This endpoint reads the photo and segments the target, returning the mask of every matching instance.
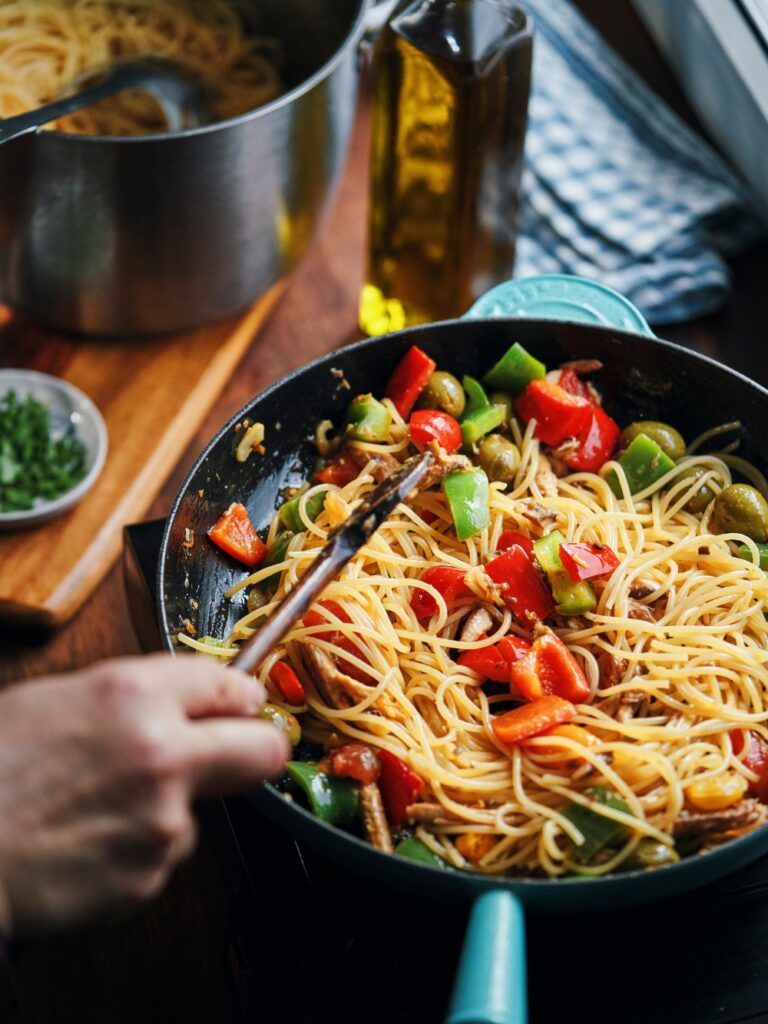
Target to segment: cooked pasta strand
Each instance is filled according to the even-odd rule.
[[[768,599],[768,576],[733,552],[736,535],[711,533],[709,518],[684,511],[684,489],[675,482],[687,459],[671,473],[667,489],[618,500],[600,476],[578,472],[557,480],[557,494],[545,497],[535,489],[540,446],[529,427],[521,438],[520,470],[506,493],[500,484],[490,487],[490,526],[465,542],[457,542],[441,491],[424,492],[396,510],[323,595],[343,608],[349,622],[332,617],[322,626],[295,625],[284,642],[287,655],[301,672],[301,647],[309,640],[333,654],[335,633],[345,637],[344,658],[369,676],[368,695],[350,708],[329,708],[311,691],[304,733],[322,742],[331,731],[374,744],[403,757],[426,782],[425,799],[445,809],[445,824],[419,826],[417,834],[430,848],[456,866],[481,872],[562,875],[575,870],[591,874],[608,873],[629,857],[643,836],[671,846],[673,828],[693,782],[735,772],[751,777],[731,745],[730,730],[748,728],[768,740],[768,627],[762,610]],[[542,740],[506,750],[494,737],[490,722],[503,695],[487,695],[473,672],[452,660],[451,653],[486,643],[460,640],[461,621],[480,600],[472,593],[449,612],[438,592],[432,589],[439,610],[430,623],[419,623],[410,604],[424,568],[438,564],[470,569],[486,563],[503,528],[531,532],[525,504],[532,497],[554,513],[566,539],[611,546],[622,561],[599,591],[597,607],[558,631],[582,666],[595,694],[591,703],[579,705],[575,723],[590,731],[596,742],[589,747],[567,738],[554,756]],[[586,789],[604,784],[627,804],[629,815],[606,809],[605,816],[632,827],[627,839],[604,863],[576,864],[570,839],[579,842],[578,828],[562,813],[567,804],[587,804]],[[331,524],[326,509],[306,532],[291,539],[274,601],[294,585],[324,543]],[[468,863],[453,843],[462,833],[478,830],[496,840],[477,864]],[[618,683],[599,691],[597,657],[605,652],[627,663]],[[729,467],[715,455],[697,457],[716,490],[731,483]],[[374,485],[367,470],[337,493],[354,508]],[[640,580],[650,591],[644,599],[655,621],[632,617],[631,590]],[[227,644],[249,635],[273,603],[239,620]],[[499,609],[492,640],[518,629],[505,606]],[[379,710],[384,696],[395,702],[399,719]],[[254,573],[232,592],[262,579],[272,568]],[[267,684],[267,665],[259,673]]]
[[[277,97],[283,90],[276,68],[279,57],[276,41],[258,34],[253,24],[253,8],[235,0],[17,0],[13,2],[0,2],[0,118],[26,112],[61,96],[85,78],[101,72],[117,61],[151,55],[173,60],[200,78],[209,90],[212,107],[219,120],[242,114]],[[166,130],[165,118],[158,103],[144,90],[127,90],[48,125],[48,129],[87,135],[144,135]]]

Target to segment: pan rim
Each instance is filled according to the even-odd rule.
[[[498,324],[513,328],[524,323],[552,329],[556,339],[558,329],[569,325],[603,337],[607,335],[652,348],[663,348],[689,364],[706,367],[706,372],[735,380],[768,403],[768,389],[745,375],[708,356],[673,342],[597,325],[541,318],[470,318],[466,317],[416,326],[382,336],[367,338],[324,354],[294,369],[253,397],[222,426],[205,446],[186,475],[170,508],[163,533],[157,575],[157,607],[162,641],[165,649],[175,654],[163,597],[166,577],[166,562],[171,533],[179,509],[199,468],[221,439],[259,402],[265,400],[311,371],[332,364],[342,354],[364,352],[407,334],[417,345],[419,336],[436,333],[447,327]],[[661,888],[660,897],[670,892],[683,892],[689,887],[683,882],[673,886],[671,879],[682,876],[695,888],[698,871],[691,869],[704,862],[715,870],[706,871],[701,885],[729,873],[768,850],[768,826],[768,822],[753,831],[697,856],[652,869],[640,869],[596,877],[582,876],[563,878],[523,878],[487,875],[454,868],[436,868],[397,857],[399,868],[421,870],[420,876],[442,886],[456,885],[456,889],[473,890],[476,895],[489,890],[510,892],[527,903],[526,894],[547,890],[567,897],[578,892],[581,897],[592,888],[584,882],[602,883],[600,892],[634,890],[632,902],[654,897],[650,890]],[[306,830],[314,831],[326,840],[345,841],[364,859],[373,858],[372,863],[391,868],[392,854],[383,853],[356,836],[321,820],[299,804],[294,803],[289,807],[279,807],[282,812],[298,812]],[[263,802],[276,808],[286,803],[285,795],[267,781],[257,792],[245,796],[260,807]],[[762,849],[751,856],[744,852],[756,845]],[[723,861],[739,861],[731,868],[721,866]],[[670,879],[667,886],[659,885],[659,879]]]

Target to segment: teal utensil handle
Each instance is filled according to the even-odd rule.
[[[585,323],[609,327],[654,338],[653,331],[637,308],[619,293],[597,282],[571,275],[561,274],[547,274],[506,281],[482,295],[466,314],[465,318],[519,317]]]
[[[524,1024],[527,1020],[527,997],[524,912],[520,900],[510,891],[495,889],[484,893],[476,900],[471,911],[450,1006],[445,1024]]]

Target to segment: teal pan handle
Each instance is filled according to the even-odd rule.
[[[608,327],[653,338],[653,331],[637,308],[619,293],[597,282],[576,276],[561,274],[548,274],[506,281],[482,295],[466,314],[466,318],[520,317],[585,323]]]
[[[520,901],[510,890],[494,889],[481,894],[472,907],[452,997],[445,1024],[527,1024],[527,991],[524,911]],[[651,337],[653,332],[640,312],[620,294],[596,282],[568,275],[541,275],[502,283],[481,297],[464,316],[470,319],[504,317],[518,317],[587,323]]]
[[[510,890],[494,889],[485,892],[477,899],[472,908],[451,1001],[445,1024],[527,1024],[527,997],[524,911],[520,901]]]

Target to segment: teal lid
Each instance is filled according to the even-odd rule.
[[[645,319],[633,304],[613,289],[594,281],[566,274],[548,274],[503,282],[480,297],[465,315],[469,318],[520,317],[585,323],[609,327],[654,338],[653,332]]]

